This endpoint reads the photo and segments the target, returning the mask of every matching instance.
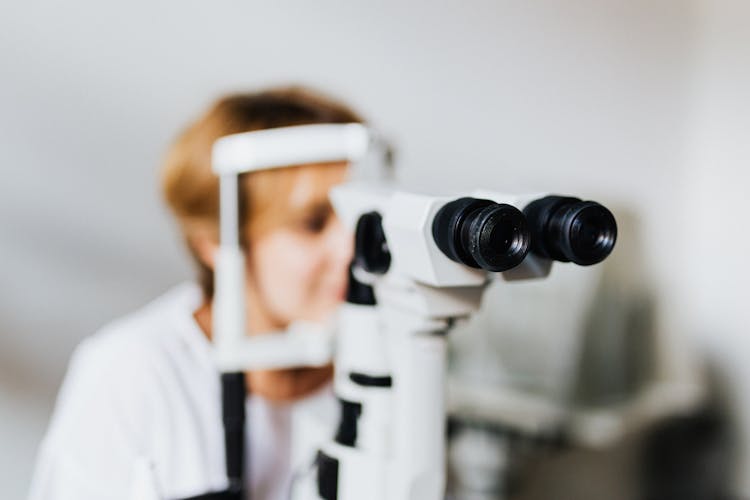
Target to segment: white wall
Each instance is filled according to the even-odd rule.
[[[716,284],[713,268],[685,267],[702,259],[702,246],[692,245],[686,251],[674,242],[692,241],[692,220],[710,215],[692,204],[708,183],[703,164],[693,158],[715,158],[722,148],[700,117],[721,113],[737,118],[737,124],[723,125],[734,134],[741,115],[734,116],[734,101],[746,96],[742,86],[733,87],[735,99],[723,93],[735,79],[723,56],[741,58],[731,39],[724,39],[722,23],[732,20],[735,6],[707,1],[369,2],[127,2],[115,5],[87,0],[62,3],[26,2],[5,8],[0,16],[0,262],[6,263],[0,304],[0,482],[10,498],[20,498],[25,490],[36,447],[72,346],[102,323],[133,308],[190,273],[160,202],[154,174],[167,143],[190,117],[222,91],[293,81],[311,83],[347,99],[398,141],[401,177],[407,184],[443,188],[533,188],[599,198],[634,215],[639,233],[621,233],[621,241],[635,240],[645,258],[632,279],[646,281],[666,306],[659,322],[667,329],[680,330],[683,306],[712,327],[718,312],[704,304],[713,285],[711,296],[727,297],[740,289],[727,289]],[[733,167],[725,167],[725,181],[710,184],[714,198],[721,200],[724,189],[740,190]],[[731,351],[739,325],[726,323],[726,334],[719,337],[724,350]],[[739,248],[730,252],[723,270],[728,273],[741,262]],[[706,26],[699,16],[713,15]]]
[[[742,457],[736,475],[739,489],[745,496],[750,495],[750,317],[748,306],[750,275],[746,262],[750,252],[750,197],[748,193],[750,181],[750,33],[747,28],[750,17],[750,3],[734,0],[702,0],[698,5],[699,30],[696,37],[691,96],[691,124],[687,144],[687,162],[684,176],[683,225],[680,284],[674,291],[680,302],[675,312],[684,328],[710,357],[728,383],[728,399],[739,425],[739,441]]]

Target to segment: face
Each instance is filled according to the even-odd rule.
[[[251,332],[265,332],[282,329],[294,320],[307,320],[318,321],[326,319],[344,299],[348,282],[348,269],[353,253],[353,236],[336,217],[328,198],[328,191],[345,179],[346,165],[302,166],[296,176],[290,194],[282,223],[256,237],[252,237],[247,256],[247,296],[248,322]],[[333,373],[332,364],[324,367],[253,371],[245,374],[249,391],[273,402],[285,402],[301,398],[315,391],[331,380]]]
[[[353,255],[353,235],[345,229],[333,211],[328,198],[329,189],[345,180],[347,169],[345,164],[300,166],[292,178],[292,183],[285,200],[273,200],[273,208],[258,217],[255,229],[248,234],[250,242],[246,257],[247,322],[249,334],[266,333],[284,329],[294,320],[320,321],[329,317],[344,299],[348,282],[348,268]],[[271,402],[285,402],[301,398],[313,392],[331,380],[333,373],[332,364],[324,367],[253,371],[245,373],[249,392],[262,396]],[[213,266],[216,246],[207,239],[197,239],[196,244],[199,254],[207,265]],[[211,306],[209,302],[195,312],[196,320],[210,338]],[[279,178],[272,178],[272,184],[277,182]],[[262,223],[269,223],[265,230]]]
[[[262,332],[264,328],[282,328],[296,320],[320,321],[326,319],[345,298],[348,281],[348,268],[353,253],[353,236],[336,217],[328,197],[328,192],[334,186],[344,181],[347,169],[346,165],[319,165],[299,168],[287,202],[288,216],[284,217],[281,224],[252,239],[247,257],[247,282],[251,329]]]

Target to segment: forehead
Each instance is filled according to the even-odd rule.
[[[258,234],[280,227],[308,212],[331,210],[328,194],[332,187],[345,181],[349,168],[347,163],[327,163],[297,166],[254,172],[243,179],[243,187],[247,207],[246,220],[252,233]]]
[[[342,163],[334,164],[319,164],[296,167],[297,171],[293,173],[286,201],[290,209],[298,209],[313,205],[328,203],[328,193],[332,187],[345,181],[348,170],[347,164]]]

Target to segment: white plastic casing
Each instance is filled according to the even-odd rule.
[[[355,123],[346,124],[325,124],[303,125],[239,133],[222,137],[214,143],[212,153],[212,168],[217,175],[223,175],[296,165],[327,162],[359,160],[366,154],[370,141],[370,134],[365,126]]]

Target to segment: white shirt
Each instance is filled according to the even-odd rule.
[[[140,310],[109,325],[80,344],[74,353],[46,436],[41,445],[30,494],[30,500],[76,500],[129,499],[142,482],[144,471],[150,475],[159,498],[177,499],[227,488],[221,408],[220,374],[212,361],[210,343],[194,320],[193,313],[201,303],[200,289],[194,284],[184,284],[172,290]],[[303,408],[317,407],[320,414],[335,415],[335,398],[328,387],[305,400],[291,404],[272,404],[257,396],[249,396],[246,401],[246,462],[249,468],[246,478],[253,500],[286,500],[291,476],[291,438],[293,414]]]

